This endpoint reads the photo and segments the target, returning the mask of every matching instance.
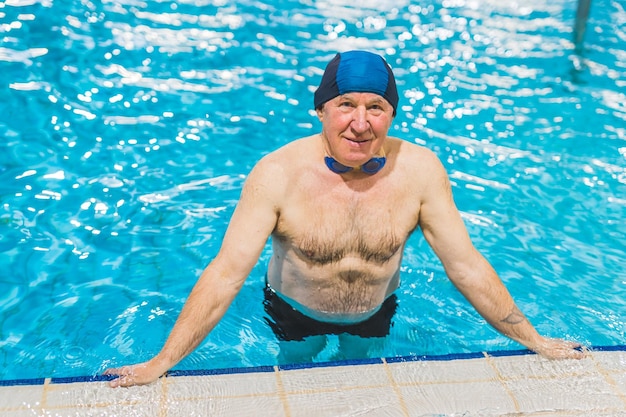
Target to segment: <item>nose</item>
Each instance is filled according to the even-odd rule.
[[[353,118],[351,126],[355,133],[363,133],[369,130],[369,123],[367,119],[367,109],[363,106],[357,106],[353,113]]]

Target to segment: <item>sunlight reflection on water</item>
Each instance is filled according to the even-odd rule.
[[[384,53],[393,67],[401,92],[400,110],[391,133],[435,150],[450,172],[457,202],[473,237],[542,333],[567,336],[591,344],[623,344],[626,332],[623,304],[626,272],[623,264],[626,230],[625,98],[624,8],[611,0],[593,8],[583,53],[574,55],[572,37],[573,1],[510,3],[498,1],[447,0],[428,4],[366,0],[355,7],[351,1],[281,2],[37,2],[15,0],[0,2],[2,94],[0,133],[6,140],[0,145],[2,255],[0,265],[12,274],[1,279],[0,379],[97,373],[105,361],[145,360],[160,347],[198,274],[215,254],[247,173],[260,156],[319,127],[310,102],[326,61],[338,50],[362,48]],[[400,312],[385,355],[428,354],[517,347],[487,327],[453,289],[431,251],[418,234],[406,248]],[[261,291],[267,250],[224,322],[181,367],[194,368],[265,365],[276,361],[276,342],[262,321]],[[441,313],[414,318],[415,310]]]

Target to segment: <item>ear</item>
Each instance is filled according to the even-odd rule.
[[[323,116],[323,111],[324,105],[322,105],[317,108],[316,109],[317,116],[320,122],[322,122]]]

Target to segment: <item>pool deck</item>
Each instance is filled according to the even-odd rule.
[[[356,416],[595,416],[626,417],[626,346],[594,348],[589,357],[582,360],[550,361],[525,351],[481,353],[443,356],[392,358],[304,365],[183,372],[173,372],[150,386],[110,389],[104,377],[64,378],[50,378],[35,380],[0,381],[0,417],[45,416],[152,416],[158,417],[185,416],[323,417]]]

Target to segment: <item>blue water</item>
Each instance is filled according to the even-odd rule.
[[[97,374],[109,366],[146,360],[159,350],[198,275],[215,254],[247,173],[261,156],[294,139],[320,130],[312,108],[312,94],[326,62],[339,50],[358,48],[385,53],[396,75],[402,101],[391,134],[430,148],[440,156],[452,178],[455,198],[477,247],[494,265],[524,312],[544,335],[574,339],[589,345],[623,345],[626,341],[626,52],[626,12],[622,1],[594,0],[580,55],[572,44],[575,0],[512,2],[455,0],[425,2],[345,1],[153,1],[0,0],[0,378],[7,379]],[[438,261],[418,231],[407,246],[395,324],[380,356],[439,354],[521,348],[488,327],[449,283]],[[221,324],[177,369],[205,369],[276,364],[278,348],[270,329],[264,324],[261,298],[269,246]],[[329,360],[340,354],[332,341],[317,360]]]

